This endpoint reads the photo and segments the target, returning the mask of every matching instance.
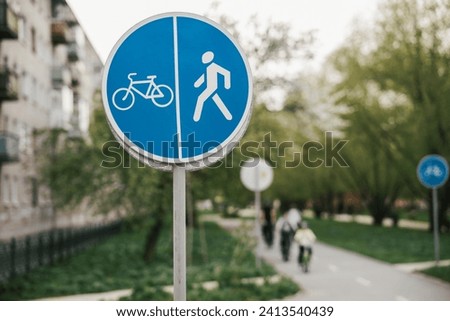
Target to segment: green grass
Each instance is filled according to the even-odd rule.
[[[348,223],[334,222],[326,220],[309,220],[311,227],[316,234],[319,240],[326,243],[360,253],[380,260],[392,263],[399,263],[429,261],[434,260],[434,249],[433,236],[430,232],[409,229],[389,228],[372,226],[354,223]],[[441,259],[450,259],[450,234],[448,233],[440,236]]]
[[[187,290],[187,299],[191,301],[255,301],[279,299],[298,292],[299,290],[298,286],[289,279],[285,277],[282,277],[280,282],[273,284],[265,283],[262,287],[254,284],[246,284],[239,281],[228,284],[221,284],[219,288],[212,290],[206,290],[198,286],[190,285]],[[172,300],[172,295],[165,292],[160,288],[144,286],[140,286],[134,290],[133,296],[124,299],[126,300],[134,300],[138,301],[147,300]]]
[[[450,266],[445,266],[447,267],[435,267],[422,271],[422,273],[424,273],[430,276],[436,277],[448,282],[450,282]]]
[[[428,211],[424,210],[412,210],[398,209],[394,211],[398,214],[398,218],[408,220],[428,223],[429,221],[429,215]],[[362,209],[359,213],[355,213],[355,215],[365,215],[369,216],[371,215],[369,211],[366,209]]]
[[[398,211],[399,217],[400,219],[413,220],[411,221],[429,222],[429,215],[427,211],[423,210],[416,210],[410,211],[404,210],[400,210]]]
[[[156,256],[152,264],[142,261],[146,232],[145,228],[125,231],[101,244],[67,260],[55,266],[41,268],[23,276],[18,277],[3,285],[0,284],[0,300],[24,300],[37,298],[109,291],[118,289],[133,288],[135,292],[131,299],[148,300],[171,300],[172,296],[163,292],[160,287],[172,284],[172,235],[170,226],[163,230],[158,244]],[[201,282],[222,279],[221,283],[228,294],[209,295],[197,290],[188,291],[188,300],[205,299],[215,299],[234,300],[237,296],[232,293],[239,290],[241,300],[245,298],[255,300],[275,299],[296,293],[299,289],[291,280],[283,280],[269,296],[266,285],[257,291],[250,289],[244,293],[239,282],[222,282],[227,279],[237,280],[242,278],[276,274],[272,267],[265,264],[260,268],[255,267],[255,258],[244,245],[245,241],[234,238],[215,224],[205,223],[202,230],[196,230],[193,234],[192,252],[188,254],[188,262],[187,272],[188,286],[193,289],[194,284]]]

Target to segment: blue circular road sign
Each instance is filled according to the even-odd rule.
[[[239,140],[247,128],[251,113],[252,81],[249,65],[241,49],[228,32],[214,22],[201,16],[184,13],[168,13],[149,18],[139,23],[126,32],[117,43],[110,54],[105,65],[102,88],[104,107],[113,133],[126,150],[136,157],[148,162],[167,165],[178,164],[188,164],[187,169],[193,169],[209,165],[204,159],[215,161],[225,156]]]
[[[437,155],[428,155],[423,157],[419,163],[417,169],[417,175],[420,181],[425,187],[430,188],[436,188],[444,185],[448,178],[449,174],[449,169],[447,161],[441,156]]]

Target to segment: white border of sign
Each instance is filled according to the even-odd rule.
[[[244,134],[249,124],[252,108],[253,85],[252,74],[246,57],[242,49],[230,33],[217,23],[212,20],[196,14],[181,12],[170,12],[153,16],[143,20],[132,27],[118,40],[108,56],[105,64],[102,82],[102,96],[103,104],[109,124],[116,138],[125,150],[140,161],[150,166],[165,170],[171,170],[174,165],[185,165],[186,170],[197,170],[212,164],[226,156],[240,140]],[[244,113],[239,123],[234,130],[222,143],[212,150],[197,156],[182,159],[178,158],[167,158],[152,154],[140,148],[131,142],[124,134],[115,121],[109,106],[107,94],[107,80],[111,63],[117,51],[122,44],[128,37],[132,33],[144,25],[157,20],[168,17],[172,18],[179,17],[186,17],[199,20],[211,25],[219,30],[234,44],[243,60],[248,76],[248,95]],[[176,95],[180,94],[177,91]]]

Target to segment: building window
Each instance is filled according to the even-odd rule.
[[[10,188],[9,177],[5,175],[6,176],[3,176],[1,187],[2,203],[5,205],[9,205],[11,200],[10,197]]]
[[[38,182],[37,178],[33,177],[31,179],[31,203],[33,207],[37,207],[39,202],[39,189]]]
[[[31,44],[32,52],[35,53],[36,53],[37,50],[36,49],[37,44],[36,41],[36,31],[34,27],[32,27],[31,30]]]
[[[26,89],[27,83],[26,85],[27,77],[28,77],[26,71],[23,71],[22,74],[20,81],[20,85],[21,91],[20,89],[21,95],[21,96],[23,99],[27,99],[27,87]]]
[[[23,87],[24,95],[25,99],[26,99],[30,98],[31,92],[31,77],[29,73],[25,73],[24,75],[23,82]]]
[[[22,43],[26,43],[26,22],[24,17],[20,17],[18,21],[18,40]]]
[[[26,151],[27,155],[32,155],[33,153],[33,143],[32,145],[33,139],[33,135],[31,127],[30,127],[27,125],[25,125],[26,131]]]
[[[17,177],[14,177],[11,182],[11,203],[14,205],[19,205],[19,185]]]
[[[31,80],[31,85],[30,96],[31,101],[35,102],[36,104],[37,100],[37,81],[35,77],[32,77]]]
[[[27,148],[27,127],[25,123],[22,123],[20,127],[19,125],[19,148],[20,152],[26,152]]]
[[[2,130],[6,132],[9,130],[9,120],[8,116],[5,115],[3,119]]]
[[[12,119],[11,123],[11,127],[9,131],[15,134],[19,133],[18,132],[18,123],[17,119],[13,118],[15,119]]]

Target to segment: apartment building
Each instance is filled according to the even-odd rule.
[[[0,239],[37,232],[68,223],[67,219],[59,218],[60,223],[54,215],[45,186],[40,183],[37,162],[39,143],[35,134],[45,128],[61,128],[67,130],[69,135],[87,138],[90,115],[94,93],[100,86],[102,63],[65,0],[0,0]]]

